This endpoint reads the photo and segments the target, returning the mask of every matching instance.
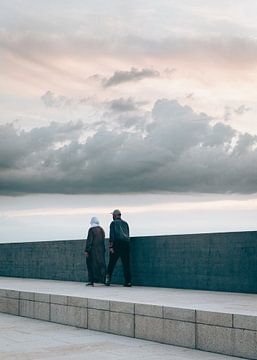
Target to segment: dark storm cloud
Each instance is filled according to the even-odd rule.
[[[0,171],[9,169],[11,171],[15,171],[15,169],[27,169],[30,165],[32,168],[35,164],[39,165],[42,160],[41,158],[47,149],[49,149],[56,144],[64,142],[77,140],[81,132],[85,127],[81,121],[75,122],[70,122],[62,124],[61,123],[53,122],[47,127],[35,128],[28,132],[22,131],[20,132],[16,130],[12,124],[8,124],[0,126]]]
[[[53,193],[75,194],[167,191],[175,192],[240,193],[257,193],[257,169],[254,165],[257,161],[257,136],[240,133],[228,125],[219,122],[213,125],[213,119],[203,113],[195,113],[190,106],[181,106],[177,101],[163,99],[156,102],[151,113],[145,113],[145,118],[122,114],[119,127],[111,117],[109,121],[113,128],[101,126],[83,141],[79,140],[87,127],[82,122],[62,124],[53,123],[46,127],[19,132],[10,124],[0,127],[0,194]],[[124,126],[127,120],[129,126]]]
[[[103,81],[103,86],[107,88],[108,87],[118,85],[125,82],[131,82],[138,81],[142,80],[146,78],[150,78],[159,77],[160,73],[157,71],[153,69],[149,69],[145,68],[141,70],[132,67],[129,71],[116,71],[110,78]]]

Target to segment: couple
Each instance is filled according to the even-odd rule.
[[[101,282],[108,286],[110,286],[113,271],[117,261],[120,257],[122,262],[125,281],[124,286],[131,287],[131,279],[129,259],[130,253],[130,245],[129,228],[128,223],[121,219],[121,212],[117,209],[112,212],[113,220],[110,225],[109,248],[109,262],[106,273],[105,260],[105,234],[96,217],[93,217],[90,222],[91,226],[88,232],[88,236],[86,242],[85,252],[88,272],[88,285],[94,286],[94,282]]]

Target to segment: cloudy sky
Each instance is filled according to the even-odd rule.
[[[134,1],[36,0],[1,0],[0,9],[0,242],[82,238],[86,233],[91,216],[98,216],[107,232],[111,209],[120,208],[131,225],[132,235],[187,233],[223,231],[256,230],[257,202],[257,23],[257,4],[255,0],[184,0]]]

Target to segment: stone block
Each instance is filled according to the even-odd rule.
[[[41,320],[50,321],[50,303],[44,302],[35,302],[34,309],[34,318],[37,319]]]
[[[197,310],[196,313],[196,322],[198,323],[212,325],[228,327],[232,327],[233,325],[233,320],[232,322],[233,315],[228,313],[224,313],[205,311],[201,311]]]
[[[189,322],[180,321],[172,320],[166,320],[165,318],[164,323],[163,338],[163,342],[173,345],[185,347],[194,349],[195,347],[195,323]]]
[[[257,332],[257,317],[255,316],[243,315],[239,315],[235,314],[234,316],[233,314],[233,326],[236,328],[247,329],[252,330],[256,330]]]
[[[88,312],[88,329],[106,332],[110,331],[109,330],[109,321],[110,313],[109,311],[94,309],[90,309],[89,307]]]
[[[2,297],[1,295],[0,300],[0,312],[5,313],[7,313],[7,300],[9,300],[5,297]]]
[[[19,315],[22,316],[32,318],[34,318],[34,301],[26,300],[22,300],[21,298],[20,303],[20,310]]]
[[[87,308],[88,304],[88,300],[87,298],[75,297],[68,296],[68,305],[71,306],[79,307],[83,307]]]
[[[5,296],[9,298],[15,299],[19,299],[19,291],[6,289],[5,292]]]
[[[25,300],[29,300],[34,301],[35,299],[35,293],[33,292],[28,292],[20,291],[20,299]]]
[[[53,304],[67,305],[68,303],[68,301],[67,296],[61,295],[55,295],[51,294],[50,297],[50,302]]]
[[[104,310],[109,311],[110,305],[110,304],[109,300],[92,299],[88,299],[88,308],[93,309]]]
[[[189,322],[195,322],[196,315],[195,314],[195,310],[190,309],[186,309],[173,307],[164,307],[163,310],[163,317],[166,319],[177,320]]]
[[[17,315],[19,315],[19,301],[18,299],[10,298],[6,298],[6,307],[7,311],[6,312],[10,314]]]
[[[257,359],[257,332],[255,331],[246,330],[240,329],[233,329],[234,337],[234,349],[233,354],[234,356],[246,358],[251,359]]]
[[[241,329],[229,328],[217,326],[211,326],[207,325],[197,324],[196,339],[196,348],[200,350],[208,351],[228,355],[252,359],[257,359],[257,332],[255,331]]]
[[[67,306],[59,304],[51,304],[50,307],[50,321],[53,322],[61,324],[67,324]]]
[[[133,314],[128,314],[116,312],[110,312],[110,323],[109,332],[114,334],[132,337],[136,336],[135,335],[134,324],[135,320]]]
[[[110,311],[114,312],[118,312],[128,314],[134,314],[135,310],[135,305],[134,303],[124,302],[114,301],[110,301]]]
[[[6,297],[6,290],[4,289],[0,289],[0,297]]]
[[[69,306],[67,308],[67,325],[74,326],[82,328],[87,328],[87,308],[83,307],[79,307]]]
[[[135,315],[135,338],[136,338],[155,341],[159,342],[163,342],[163,334],[164,320],[160,318],[151,317],[138,315]]]
[[[161,306],[156,305],[140,304],[135,304],[135,314],[140,315],[156,317],[161,318],[163,317],[163,307]]]
[[[42,302],[49,303],[50,301],[50,294],[40,293],[35,293],[35,301],[38,302]]]
[[[224,354],[229,355],[233,355],[234,351],[234,342],[233,331],[234,329],[226,327],[215,326],[199,324],[196,324],[196,349],[212,352]]]

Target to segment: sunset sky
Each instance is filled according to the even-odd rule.
[[[139,235],[256,230],[257,204],[257,2],[253,0],[193,0],[126,1],[44,0],[0,0],[0,242],[67,239],[83,238],[86,234],[91,216],[98,216],[107,233],[112,210],[119,207],[130,224],[132,235]]]

